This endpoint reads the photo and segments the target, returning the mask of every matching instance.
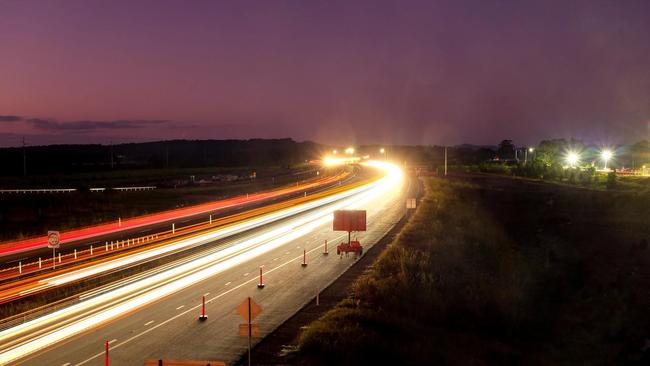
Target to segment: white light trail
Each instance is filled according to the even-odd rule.
[[[398,188],[402,178],[401,170],[392,164],[370,160],[363,165],[384,170],[387,174],[380,179],[364,186],[287,209],[237,225],[183,240],[171,245],[175,248],[181,246],[207,242],[242,231],[246,228],[255,227],[309,210],[271,229],[216,252],[195,259],[183,264],[82,301],[78,303],[0,332],[0,365],[12,362],[80,333],[87,331],[116,318],[213,276],[270,251],[307,234],[318,227],[332,220],[333,210],[351,207],[360,207],[371,200],[383,197],[390,191]],[[83,270],[73,274],[73,278],[81,278],[99,269],[88,269],[88,273],[82,274]],[[49,280],[57,284],[69,282],[64,276]],[[160,254],[163,247],[153,251]]]

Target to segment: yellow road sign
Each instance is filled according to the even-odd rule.
[[[262,311],[262,309],[253,299],[249,297],[243,301],[239,306],[238,304],[237,310],[238,314],[243,317],[245,321],[249,322],[256,318]],[[251,317],[249,320],[249,303],[251,308],[250,311]]]
[[[248,324],[239,324],[239,335],[242,336],[248,336],[249,334],[248,328]],[[251,324],[251,335],[257,337],[260,335],[259,328],[258,324]]]

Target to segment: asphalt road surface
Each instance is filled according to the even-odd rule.
[[[5,344],[19,340],[14,348],[5,346],[0,353],[0,361],[12,359],[11,352],[24,352],[12,362],[28,365],[104,365],[104,342],[110,342],[110,365],[142,365],[145,358],[219,360],[231,363],[239,359],[247,347],[247,338],[239,336],[238,326],[245,321],[234,311],[237,305],[250,295],[264,310],[255,320],[263,337],[315,297],[316,293],[344,273],[355,261],[354,255],[338,257],[334,246],[347,237],[347,233],[333,232],[331,226],[331,213],[334,209],[347,208],[367,209],[368,213],[368,231],[355,235],[367,249],[388,232],[404,213],[404,180],[391,178],[389,174],[380,184],[340,200],[326,203],[316,209],[266,226],[265,231],[237,238],[228,243],[195,256],[193,261],[160,270],[151,275],[90,298],[88,302],[97,301],[104,296],[113,296],[99,305],[64,317],[57,323],[39,327],[38,322],[25,325],[25,334],[17,338],[6,336],[12,329],[0,333]],[[198,322],[203,294],[206,298],[207,322]],[[260,265],[264,268],[265,289],[257,289]],[[37,343],[48,337],[61,337],[61,342]],[[322,255],[326,239],[329,244],[329,255]],[[301,266],[305,249],[307,253],[307,266]],[[92,326],[83,328],[90,321]],[[25,353],[25,347],[33,349]]]

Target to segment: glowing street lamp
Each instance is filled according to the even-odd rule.
[[[345,153],[350,155],[354,154],[355,150],[354,148],[350,147],[345,149]]]
[[[386,150],[384,148],[380,148],[380,151],[379,149],[380,154],[384,155],[384,160],[388,159],[387,158]]]
[[[335,155],[337,154],[337,150],[335,148],[333,151],[332,149],[332,154]]]
[[[604,162],[604,169],[607,170],[607,164],[609,160],[613,157],[613,152],[610,150],[606,149],[606,150],[601,151],[601,158]]]
[[[565,159],[568,165],[572,167],[575,167],[578,163],[580,159],[579,154],[576,152],[571,151],[569,152],[568,152]]]

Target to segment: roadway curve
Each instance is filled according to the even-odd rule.
[[[297,210],[300,205],[279,211],[287,214],[282,220],[260,224],[261,231],[238,237],[173,264],[111,285],[94,293],[78,303],[0,332],[0,364],[13,363],[40,365],[79,365],[100,363],[104,341],[111,341],[111,365],[138,365],[147,357],[184,358],[233,361],[245,350],[246,340],[237,336],[237,324],[242,321],[233,313],[235,306],[247,296],[252,296],[265,309],[258,320],[262,336],[267,334],[312,298],[318,289],[322,288],[339,276],[353,263],[353,258],[339,258],[334,254],[327,256],[321,254],[325,240],[330,241],[330,249],[346,235],[330,231],[332,210],[343,208],[360,208],[368,210],[368,231],[357,235],[367,249],[378,240],[404,215],[404,183],[399,169],[384,163],[370,162],[366,165],[387,170],[387,174],[379,180],[305,204],[312,206],[307,210]],[[200,323],[196,320],[201,295],[207,295],[208,321]],[[260,265],[265,266],[266,288],[258,291],[256,274]],[[301,267],[303,249],[309,254],[308,266]],[[206,236],[200,240],[212,240]],[[179,241],[198,239],[186,238]]]

